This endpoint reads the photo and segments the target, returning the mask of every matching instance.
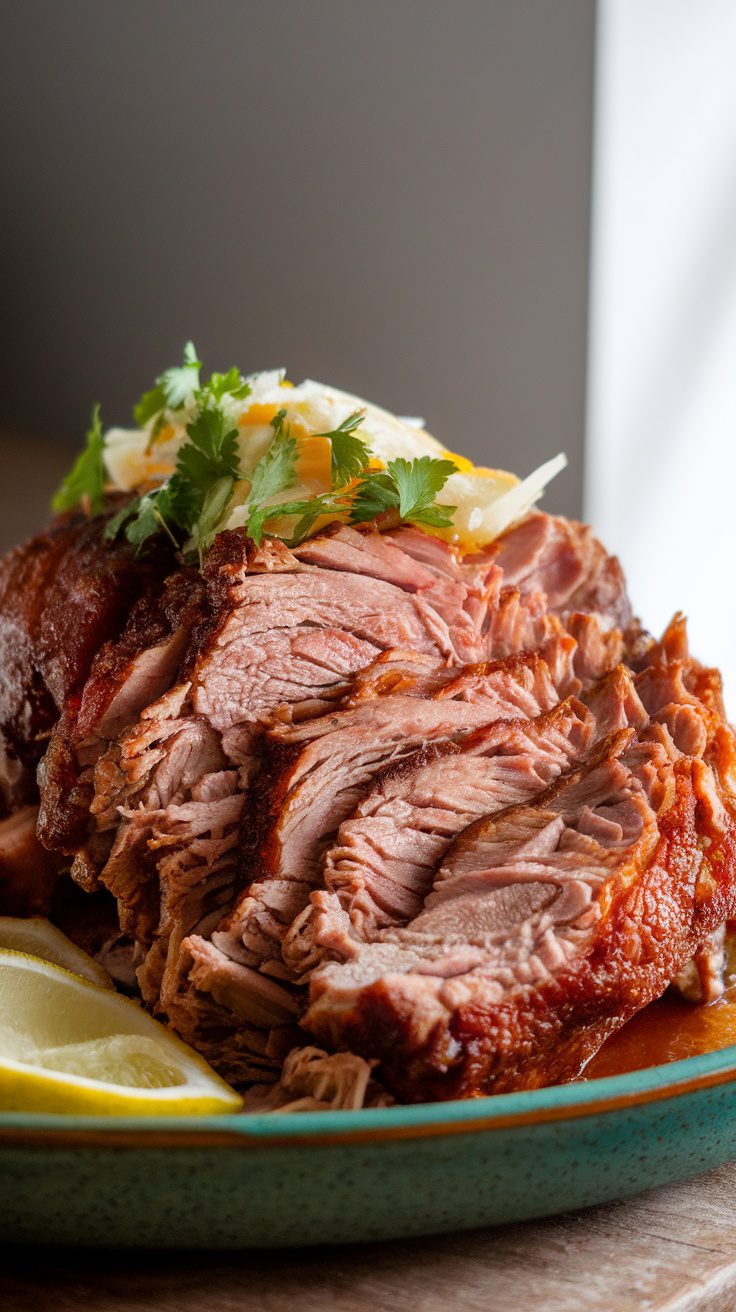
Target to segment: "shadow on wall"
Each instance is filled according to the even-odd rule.
[[[10,338],[1,352],[0,425],[6,429],[78,441],[94,399],[109,422],[127,421],[131,401],[160,369],[175,360],[189,335],[212,367],[287,365],[291,375],[324,378],[404,413],[421,413],[450,447],[522,473],[563,447],[572,463],[548,501],[557,508],[578,513],[582,454],[594,8],[584,0],[444,3],[440,0],[334,0],[163,4],[133,8],[107,0],[80,0],[72,7],[32,0],[10,11],[5,22],[6,65],[0,101],[14,132],[6,142],[0,264]]]

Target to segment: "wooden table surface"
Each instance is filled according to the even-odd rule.
[[[460,1235],[341,1248],[236,1255],[3,1250],[0,1262],[0,1307],[3,1312],[78,1312],[327,1312],[545,1312],[736,1312],[736,1165],[632,1200],[546,1221]],[[69,452],[48,443],[31,443],[0,435],[0,551],[43,523],[48,495],[69,462]]]
[[[331,1249],[231,1254],[4,1251],[0,1261],[0,1307],[6,1312],[177,1312],[380,1312],[642,1312],[733,1312],[736,1307],[736,1166],[729,1166],[681,1185],[646,1194],[637,1199],[545,1221],[459,1235]]]

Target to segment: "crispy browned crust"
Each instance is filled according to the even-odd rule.
[[[68,698],[63,712],[51,734],[41,771],[41,804],[38,829],[40,839],[47,849],[71,855],[84,843],[89,826],[89,810],[92,794],[91,780],[83,776],[78,759],[78,746],[88,737],[93,737],[105,711],[124,684],[137,657],[147,649],[163,642],[181,629],[189,630],[201,612],[204,596],[202,580],[197,572],[183,567],[167,577],[152,579],[146,592],[133,604],[121,633],[103,643],[95,655],[88,677],[76,695]]]
[[[161,573],[161,566],[148,559],[137,560],[128,544],[103,542],[104,516],[90,519],[77,515],[58,520],[51,528],[8,554],[0,564],[0,730],[27,771],[26,792],[33,795],[30,773],[45,750],[50,733],[61,711],[78,696],[98,649],[121,631],[137,598],[150,593]]]

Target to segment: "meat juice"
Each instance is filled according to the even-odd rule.
[[[736,987],[731,987],[720,999],[708,1006],[699,1006],[667,995],[640,1012],[619,1031],[610,1037],[585,1068],[584,1079],[591,1079],[616,1075],[721,1049],[736,1043]]]

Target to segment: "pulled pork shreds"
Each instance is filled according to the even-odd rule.
[[[0,563],[0,654],[8,671],[0,699],[0,890],[4,911],[46,910],[71,876],[105,911],[94,948],[159,1016],[241,1089],[250,1109],[317,1110],[482,1094],[573,1079],[609,1034],[670,986],[704,1002],[718,994],[724,969],[724,925],[736,918],[736,757],[717,675],[691,658],[681,616],[657,643],[633,620],[620,567],[585,526],[534,511],[485,551],[466,554],[418,528],[331,527],[293,550],[272,538],[255,547],[242,529],[219,533],[200,571],[103,541],[104,519],[66,519]]]
[[[244,1108],[246,1112],[281,1112],[339,1110],[358,1110],[365,1107],[390,1106],[395,1100],[372,1079],[372,1071],[376,1064],[350,1053],[328,1053],[314,1046],[309,1046],[293,1050],[286,1056],[278,1084],[271,1086],[252,1086],[245,1095]]]

